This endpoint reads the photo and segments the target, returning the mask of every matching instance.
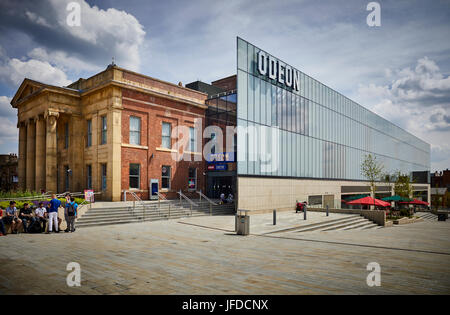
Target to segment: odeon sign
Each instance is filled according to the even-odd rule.
[[[278,81],[280,83],[297,91],[300,91],[300,71],[297,70],[286,64],[285,64],[274,57],[268,54],[263,51],[258,51],[257,56],[258,72],[262,75],[266,76],[270,79]]]

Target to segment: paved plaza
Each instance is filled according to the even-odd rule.
[[[234,235],[234,216],[215,216],[78,229],[75,233],[10,235],[0,238],[0,262],[2,269],[0,276],[0,294],[397,294],[450,294],[450,222],[424,221],[412,224],[379,229],[298,233],[294,229],[284,231],[288,228],[306,224],[299,213],[279,213],[277,227],[272,226],[272,214],[251,216],[251,236]],[[68,262],[78,262],[81,267],[81,287],[68,287],[66,282]],[[366,284],[367,266],[371,262],[377,262],[381,268],[381,287],[370,287]],[[311,213],[307,223],[330,219],[323,213]]]

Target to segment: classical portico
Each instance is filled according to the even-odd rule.
[[[75,90],[50,86],[31,80],[25,79],[16,94],[11,103],[18,111],[19,145],[19,189],[34,191],[58,192],[58,165],[66,162],[58,157],[58,140],[57,131],[59,122],[63,116],[66,122],[73,115],[78,123],[74,129],[79,130],[77,134],[72,136],[74,140],[80,146],[83,139],[81,132],[83,127],[79,124],[81,113],[79,106],[79,93]],[[72,182],[71,188],[81,189],[81,183]],[[71,158],[71,163],[81,165],[81,161],[76,162]]]
[[[31,118],[20,121],[18,125],[19,129],[19,188],[33,191],[44,191],[57,192],[56,184],[57,172],[57,150],[56,146],[57,138],[56,129],[59,113],[56,111],[47,111]]]
[[[121,89],[111,86],[110,79],[115,69],[109,68],[90,80],[78,81],[67,87],[59,87],[28,79],[24,80],[11,101],[11,105],[18,110],[19,148],[18,170],[19,180],[19,188],[23,190],[53,192],[61,193],[66,191],[81,192],[88,188],[103,192],[99,198],[109,200],[120,199],[121,194],[120,190],[121,106]],[[101,121],[107,117],[107,143],[100,143],[101,131]],[[89,120],[92,134],[89,147],[87,143],[87,126]],[[87,179],[89,175],[93,187],[87,187]],[[102,167],[106,169],[106,174],[100,174]],[[87,175],[87,166],[90,166],[91,173]],[[99,82],[105,85],[100,88],[96,86]],[[106,184],[102,184],[106,176]]]

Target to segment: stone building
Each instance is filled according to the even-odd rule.
[[[2,154],[0,157],[0,191],[7,191],[16,190],[18,187],[18,159],[16,154]]]
[[[204,162],[201,158],[194,159],[195,155],[201,155],[202,137],[195,137],[200,140],[195,145],[195,150],[184,152],[180,148],[181,153],[191,155],[191,161],[176,162],[170,154],[177,152],[174,141],[168,137],[173,129],[178,126],[184,126],[197,135],[196,119],[202,122],[205,115],[207,94],[156,79],[124,69],[112,64],[103,71],[87,79],[80,79],[66,87],[55,86],[28,79],[23,81],[11,102],[11,106],[18,109],[19,147],[19,159],[18,172],[20,188],[37,191],[58,192],[70,191],[75,192],[91,189],[97,192],[102,191],[101,199],[117,201],[123,199],[123,192],[131,190],[135,192],[143,199],[148,199],[150,181],[155,178],[158,183],[160,192],[169,196],[175,196],[178,190],[186,191],[204,188],[203,176]]]

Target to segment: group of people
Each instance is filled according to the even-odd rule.
[[[230,192],[226,198],[224,193],[221,193],[220,196],[220,204],[232,203],[233,201],[233,196]]]
[[[58,210],[62,204],[54,193],[51,200],[45,207],[43,202],[39,202],[39,206],[33,211],[29,203],[23,203],[23,209],[17,210],[15,201],[10,201],[10,205],[5,210],[4,216],[3,214],[3,209],[0,208],[0,236],[6,236],[5,224],[11,225],[11,234],[17,234],[20,227],[23,226],[24,233],[37,232],[44,232],[48,224],[48,227],[46,233],[49,234],[53,232],[59,233],[60,228],[59,228],[62,221],[58,216]],[[77,208],[78,206],[74,199],[70,194],[66,194],[65,198],[66,200],[64,207],[64,215],[67,226],[65,232],[75,232],[75,220],[77,217]]]

